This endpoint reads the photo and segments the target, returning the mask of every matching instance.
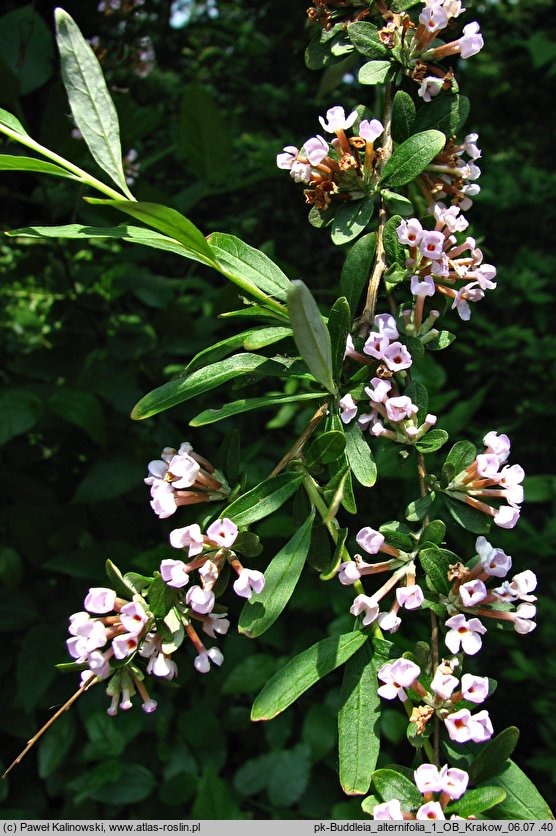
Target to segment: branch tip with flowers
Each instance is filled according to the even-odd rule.
[[[71,178],[110,199],[90,199],[132,216],[141,226],[119,228],[121,237],[204,264],[238,286],[251,315],[262,319],[260,342],[250,333],[237,353],[238,342],[225,341],[193,358],[184,375],[147,394],[132,411],[133,419],[149,418],[239,377],[246,384],[267,375],[283,384],[283,393],[237,400],[191,418],[197,428],[258,408],[286,404],[308,410],[305,426],[268,477],[248,489],[231,442],[210,462],[187,442],[165,450],[146,468],[151,508],[160,519],[172,517],[188,505],[191,522],[170,531],[169,544],[179,555],[163,558],[149,575],[120,571],[108,560],[109,586],[91,588],[69,621],[68,668],[81,672],[81,687],[48,725],[85,691],[102,683],[109,698],[108,715],[131,709],[135,699],[148,715],[157,709],[154,693],[179,676],[176,655],[189,656],[196,671],[207,674],[225,663],[217,642],[232,626],[226,600],[229,574],[233,593],[246,600],[238,620],[239,633],[254,639],[270,628],[287,606],[310,553],[312,527],[319,520],[330,541],[330,556],[318,566],[320,580],[354,588],[352,630],[328,636],[293,658],[269,680],[253,703],[252,720],[271,720],[329,672],[346,665],[339,717],[339,774],[345,793],[363,796],[362,809],[376,820],[430,820],[504,817],[521,818],[550,818],[546,803],[517,766],[512,763],[513,806],[506,806],[506,790],[499,779],[517,742],[517,730],[507,729],[497,735],[484,704],[497,682],[468,668],[487,639],[486,618],[523,636],[535,630],[536,575],[528,568],[509,577],[513,559],[484,536],[493,525],[507,529],[517,525],[523,496],[523,468],[507,464],[511,440],[497,429],[485,434],[481,453],[469,441],[457,441],[445,455],[448,434],[430,408],[422,362],[427,352],[446,349],[455,337],[439,323],[455,313],[468,322],[474,304],[495,288],[496,267],[485,262],[465,216],[479,190],[477,133],[461,134],[470,108],[456,81],[459,60],[471,59],[485,45],[476,20],[465,24],[459,37],[449,40],[465,10],[459,0],[316,0],[308,11],[312,32],[306,58],[311,69],[320,69],[349,54],[362,88],[374,86],[381,109],[362,104],[350,109],[335,103],[317,118],[323,133],[284,147],[275,162],[302,186],[311,225],[330,231],[333,245],[350,245],[340,280],[340,295],[325,317],[308,286],[288,278],[269,257],[232,235],[202,232],[176,210],[135,200],[132,194],[134,154],[122,161],[117,116],[94,54],[67,13],[56,11],[62,70],[75,124],[115,190],[33,141],[14,116],[0,111],[0,132],[50,160],[48,173]],[[379,445],[383,455],[415,462],[415,494],[402,519],[381,523],[366,500],[379,475],[373,454]],[[408,718],[407,737],[414,769],[410,778],[406,767],[376,768],[379,751],[375,720],[383,701],[401,701]],[[286,506],[296,496],[295,531],[263,571],[243,565],[260,556],[263,548],[251,527]],[[418,642],[410,652],[395,634],[425,611],[430,610],[430,644]],[[474,553],[459,554],[446,547],[452,525],[476,534]],[[27,230],[31,237],[72,237],[74,226]],[[345,515],[355,514],[359,500],[367,523],[352,534]],[[76,67],[91,79],[90,101],[73,80]],[[129,4],[101,3],[102,14],[122,14]],[[101,122],[97,102],[106,104]],[[81,234],[102,234],[84,226]]]

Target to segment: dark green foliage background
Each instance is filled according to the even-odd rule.
[[[0,605],[3,757],[5,766],[75,686],[75,676],[59,675],[52,666],[65,658],[66,616],[79,609],[87,587],[101,584],[107,556],[125,569],[150,570],[171,550],[165,544],[172,522],[159,522],[148,507],[144,465],[164,447],[187,439],[216,464],[232,421],[191,432],[186,421],[211,402],[179,408],[142,424],[130,422],[129,411],[140,396],[181,369],[196,351],[240,327],[216,315],[238,307],[235,291],[214,274],[165,254],[113,243],[0,241],[1,359],[0,430],[3,496]],[[513,556],[516,569],[533,568],[540,577],[539,629],[527,638],[491,630],[472,671],[496,676],[500,687],[488,706],[497,730],[514,723],[523,729],[515,760],[536,780],[550,803],[556,776],[553,748],[556,726],[549,687],[556,680],[553,556],[556,531],[556,481],[552,471],[556,346],[553,327],[555,203],[553,88],[556,56],[547,23],[551,4],[545,0],[470,4],[466,20],[480,18],[487,49],[460,67],[462,88],[473,104],[468,129],[481,132],[483,190],[470,216],[489,260],[499,267],[499,289],[474,310],[471,324],[454,324],[459,339],[426,370],[442,428],[476,443],[491,428],[511,434],[513,459],[526,467],[526,504],[518,530],[492,535]],[[123,32],[91,2],[65,3],[87,37],[98,34],[106,51],[103,62],[121,116],[124,152],[136,147],[141,165],[136,196],[177,206],[204,231],[230,231],[272,255],[292,278],[302,277],[323,303],[330,303],[344,257],[322,232],[308,225],[300,191],[273,163],[276,152],[315,133],[317,116],[333,103],[354,104],[369,92],[348,84],[319,94],[319,75],[304,69],[304,5],[296,0],[221,2],[215,18],[198,2],[188,25],[176,30],[169,27],[170,3],[145,0],[149,21],[130,21]],[[330,675],[283,716],[265,726],[249,724],[251,698],[284,660],[331,632],[350,628],[349,592],[334,582],[323,584],[308,566],[290,608],[268,634],[253,642],[232,634],[223,641],[223,669],[198,676],[183,651],[178,690],[164,683],[155,688],[160,710],[147,718],[139,709],[108,719],[103,691],[86,694],[0,787],[4,817],[123,818],[335,818],[363,816],[357,800],[347,801],[337,786],[335,716],[341,674]],[[53,3],[37,2],[29,6],[46,23],[26,61],[0,59],[0,104],[22,118],[34,137],[89,168],[84,144],[70,137],[71,121],[56,62],[49,59]],[[73,186],[28,175],[1,173],[2,228],[73,222],[110,225],[115,216],[84,204]],[[311,413],[285,407],[278,420],[264,411],[233,421],[244,437],[243,456],[252,483],[269,472]],[[396,517],[416,494],[414,467],[391,465],[379,454],[379,483],[360,500],[360,523],[375,525]],[[264,567],[304,510],[292,508],[258,525],[265,547],[259,566]],[[386,747],[382,763],[409,760],[401,711],[387,705],[383,725]],[[131,72],[130,48],[146,33],[153,39],[158,65],[150,77],[141,80]],[[194,83],[213,93],[215,115],[193,116]],[[420,635],[419,616],[408,614],[403,625],[412,641]],[[472,549],[473,538],[462,531],[449,545]],[[9,31],[7,18],[0,18],[0,36]],[[6,13],[23,4],[6,2]]]

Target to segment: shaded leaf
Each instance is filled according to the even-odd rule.
[[[56,164],[29,157],[14,155],[8,155],[2,154],[0,157],[0,170],[25,171],[57,176],[78,181],[80,179]]]
[[[438,131],[432,130],[413,135],[398,146],[385,165],[381,181],[381,186],[398,187],[406,184],[415,179],[444,147],[446,140],[445,135]]]
[[[470,107],[469,100],[464,96],[460,95],[439,96],[419,109],[416,117],[415,126],[415,131],[424,131],[430,129],[436,129],[449,136],[455,136],[468,118]]]
[[[356,200],[351,200],[338,206],[333,219],[331,227],[331,237],[334,244],[339,245],[345,244],[357,237],[365,228],[371,219],[374,209],[374,203],[369,197]]]
[[[377,477],[377,468],[370,448],[364,437],[360,427],[355,420],[345,427],[346,449],[346,454],[350,469],[357,481],[362,485],[366,487],[371,487],[375,484]]]
[[[287,665],[276,673],[263,689],[254,702],[251,712],[252,721],[269,720],[283,711],[320,679],[345,662],[367,641],[368,636],[358,631],[338,636],[333,636],[322,640],[292,659]]]
[[[224,269],[226,273],[240,278],[269,296],[284,301],[291,286],[291,282],[279,267],[263,252],[250,246],[235,236],[224,233],[212,233],[208,238],[212,253],[218,262]]]
[[[383,44],[378,35],[377,27],[367,22],[361,21],[348,24],[347,33],[351,42],[358,52],[369,59],[380,59],[388,54],[388,48]]]
[[[370,277],[376,246],[377,233],[370,233],[361,237],[351,248],[342,267],[340,282],[340,292],[347,298],[352,315],[356,313],[361,295]]]
[[[275,622],[289,601],[301,574],[310,547],[312,526],[314,521],[314,509],[305,522],[279,552],[274,557],[265,571],[265,586],[261,593],[254,593],[244,606],[240,616],[238,626],[239,632],[253,638],[261,635]]]
[[[269,395],[258,398],[236,400],[216,409],[208,409],[200,413],[189,421],[189,425],[193,427],[205,426],[225,419],[237,414],[264,408],[272,408],[276,405],[290,403],[301,404],[313,400],[327,398],[327,393],[320,392],[312,393],[296,393],[292,395]]]
[[[228,128],[229,123],[226,119],[221,107],[217,103],[210,90],[198,83],[190,83],[183,88],[178,126],[178,147],[185,153],[189,167],[199,179],[215,185],[225,183],[230,171],[231,159],[231,140]],[[214,152],[214,142],[217,137],[218,153]]]
[[[284,504],[297,490],[304,478],[304,474],[299,472],[285,472],[269,478],[235,500],[222,512],[222,517],[230,517],[239,526],[248,525],[271,514]]]
[[[444,498],[452,517],[460,526],[467,530],[477,534],[485,534],[489,532],[493,518],[469,506],[463,502],[458,501],[445,494]]]
[[[392,108],[392,124],[391,129],[394,142],[400,144],[410,137],[414,131],[416,112],[415,105],[410,95],[404,91],[398,90],[394,96]]]
[[[335,393],[336,388],[332,375],[332,353],[330,336],[313,296],[305,284],[301,281],[293,281],[288,292],[288,310],[295,343],[304,361],[315,378],[331,393]]]

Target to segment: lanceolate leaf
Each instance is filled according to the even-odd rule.
[[[416,109],[413,100],[409,94],[401,90],[396,92],[393,100],[392,115],[392,136],[395,143],[402,143],[413,133],[416,115]]]
[[[0,109],[0,125],[3,125],[9,128],[18,134],[22,136],[28,136],[28,134],[21,123],[17,118],[7,111],[1,108]]]
[[[402,186],[415,179],[444,147],[446,140],[445,135],[435,129],[413,135],[399,146],[394,152],[385,165],[380,186],[397,187]]]
[[[374,25],[368,22],[361,21],[349,24],[347,28],[347,33],[351,42],[359,53],[370,59],[379,59],[387,55],[388,49],[380,40],[378,36],[378,30]]]
[[[246,602],[239,618],[239,632],[251,638],[259,636],[267,630],[279,616],[289,601],[301,574],[311,542],[311,531],[314,519],[314,509],[305,522],[282,549],[276,554],[265,571],[265,586],[261,593],[255,594]]]
[[[327,393],[319,392],[297,393],[290,395],[268,395],[263,397],[237,400],[224,405],[218,409],[207,409],[190,420],[189,425],[195,427],[203,426],[220,421],[237,414],[264,408],[272,408],[276,405],[291,403],[303,403],[317,399],[323,399],[327,397]]]
[[[229,517],[239,526],[248,525],[271,514],[283,505],[297,490],[304,478],[304,474],[300,472],[285,472],[264,481],[232,502],[222,513],[222,517]]]
[[[370,233],[361,237],[351,248],[343,265],[340,282],[340,291],[348,300],[352,316],[356,315],[362,291],[370,277],[376,245],[376,233]]]
[[[452,498],[451,496],[445,495],[444,499],[452,516],[460,526],[476,534],[485,534],[489,532],[491,525],[492,517],[481,512],[471,507],[463,502]]]
[[[291,282],[279,267],[267,256],[262,252],[245,243],[235,236],[223,233],[212,233],[208,238],[213,256],[215,256],[218,263],[230,274],[241,277],[258,288],[266,294],[285,302]]]
[[[234,355],[218,362],[196,370],[182,377],[169,381],[143,397],[133,409],[131,417],[136,420],[147,418],[212,389],[234,378],[254,372],[276,374],[280,372],[280,364],[264,356],[248,353]]]
[[[334,380],[339,381],[341,374],[346,347],[346,342],[351,324],[351,314],[349,304],[345,297],[340,297],[333,305],[330,312],[328,322],[328,329],[331,340],[333,371]]]
[[[390,61],[372,60],[363,65],[359,72],[358,79],[360,84],[369,85],[375,85],[383,82],[385,79],[391,66]]]
[[[336,389],[332,374],[332,353],[330,336],[316,303],[307,286],[301,281],[294,281],[288,292],[288,310],[294,338],[297,348],[312,374],[330,393],[335,393]]]
[[[372,200],[368,198],[364,198],[341,204],[336,210],[331,227],[331,237],[334,244],[341,245],[349,242],[359,235],[365,228],[371,219],[374,209],[374,204]]]
[[[502,770],[506,761],[511,755],[517,744],[519,737],[519,730],[515,727],[508,727],[498,734],[481,748],[478,755],[471,765],[469,769],[470,778],[473,784],[478,784],[488,780]]]
[[[471,442],[465,441],[459,441],[451,448],[446,459],[446,462],[454,465],[455,471],[453,471],[457,474],[461,472],[473,462],[476,456],[476,448]]]
[[[0,170],[23,171],[28,171],[37,173],[57,176],[79,181],[79,178],[57,165],[52,163],[28,157],[13,155],[0,155]]]
[[[417,114],[415,125],[417,131],[422,131],[432,128],[437,129],[449,136],[457,134],[467,119],[470,109],[470,102],[465,96],[457,95],[449,95],[435,99],[421,108]]]
[[[339,775],[342,788],[347,795],[362,795],[368,791],[380,748],[380,737],[378,727],[380,715],[380,698],[377,694],[377,667],[375,657],[371,655],[370,643],[366,643],[348,661],[345,668],[340,697],[340,706],[338,714],[339,752]]]
[[[366,487],[371,487],[375,484],[377,477],[377,468],[370,448],[365,440],[361,430],[356,421],[353,421],[345,427],[346,447],[346,454],[349,465],[355,479],[362,485]]]
[[[476,815],[490,809],[504,801],[506,797],[506,791],[500,787],[494,786],[487,786],[468,790],[463,797],[449,804],[446,809],[446,813],[455,813],[464,818]]]
[[[124,175],[120,142],[119,123],[115,107],[108,91],[100,65],[92,49],[82,35],[74,20],[64,11],[58,7],[55,12],[58,47],[60,51],[62,75],[74,119],[93,157],[98,164],[122,190],[126,195],[130,194]]]
[[[399,800],[402,806],[402,810],[408,811],[420,807],[422,803],[423,798],[412,781],[403,774],[393,769],[385,768],[377,770],[373,775],[372,780],[374,785],[384,801],[389,801],[395,799]]]
[[[194,253],[199,261],[214,267],[215,263],[214,253],[201,232],[193,223],[176,210],[159,204],[126,200],[97,199],[93,198],[89,202],[101,205],[108,205],[134,217],[182,244],[187,249]]]
[[[358,631],[338,636],[333,636],[322,640],[292,659],[288,664],[274,675],[256,698],[251,711],[252,721],[269,720],[281,713],[321,678],[344,663],[368,640],[368,636]]]

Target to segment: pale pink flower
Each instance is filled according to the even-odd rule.
[[[441,669],[438,667],[431,682],[431,688],[434,693],[443,700],[448,700],[459,683],[459,680],[455,677],[449,674],[443,673]]]
[[[114,653],[114,657],[119,660],[123,659],[134,653],[138,646],[138,638],[137,634],[130,633],[126,633],[115,637],[112,641],[112,646]]]
[[[206,535],[209,540],[221,547],[226,548],[230,548],[236,540],[238,533],[238,528],[230,519],[224,518],[213,522],[206,531]]]
[[[164,559],[160,565],[160,573],[163,580],[167,585],[176,588],[181,588],[189,583],[189,576],[186,564],[182,560]]]
[[[424,596],[422,590],[419,585],[414,584],[403,587],[398,587],[396,590],[396,597],[398,604],[408,610],[418,609],[422,604],[424,600]]]
[[[445,642],[450,651],[455,654],[459,652],[461,647],[462,651],[469,655],[474,655],[481,649],[482,645],[481,635],[486,634],[486,629],[477,618],[473,618],[466,620],[465,616],[461,614],[456,614],[446,621],[445,625],[450,628],[445,637]]]
[[[488,677],[480,677],[469,674],[463,674],[461,681],[462,692],[465,699],[478,704],[482,703],[488,696],[489,682]]]
[[[397,228],[397,236],[400,243],[407,246],[413,247],[418,246],[423,236],[424,232],[423,228],[419,220],[415,218],[401,221]]]
[[[470,741],[477,743],[485,742],[493,735],[493,728],[487,711],[484,710],[472,716],[468,709],[461,709],[449,715],[445,720],[445,725],[450,739],[456,742],[462,743]]]
[[[484,571],[487,575],[502,578],[506,576],[512,565],[512,560],[510,556],[506,555],[504,551],[500,549],[495,549],[484,537],[480,536],[476,542],[476,549],[478,554]]]
[[[216,635],[226,635],[230,626],[230,622],[226,617],[227,613],[217,613],[211,612],[203,623],[202,627],[203,631],[212,638],[216,638]]]
[[[198,672],[207,673],[210,669],[211,661],[214,665],[221,666],[224,658],[222,652],[217,648],[214,647],[207,650],[203,650],[194,660],[194,666]]]
[[[385,402],[385,406],[388,419],[393,422],[398,422],[403,420],[406,418],[410,418],[418,412],[418,407],[414,405],[409,397],[405,396],[400,396],[398,397],[390,398]]]
[[[207,614],[212,611],[215,603],[215,596],[212,591],[203,589],[199,586],[192,586],[188,591],[186,595],[186,604],[197,613],[202,614]]]
[[[403,819],[403,813],[402,813],[400,801],[396,799],[389,800],[390,801],[375,805],[373,812],[373,819],[378,820],[397,821]]]
[[[384,126],[378,119],[374,119],[372,120],[362,120],[359,127],[359,136],[367,141],[372,143],[384,132]]]
[[[238,596],[250,599],[253,591],[258,594],[263,590],[265,583],[265,579],[264,574],[257,570],[251,570],[243,567],[238,578],[233,585],[234,590]]]
[[[342,130],[347,130],[354,124],[358,115],[356,110],[352,111],[348,117],[346,117],[344,108],[340,106],[336,106],[327,110],[326,117],[319,116],[319,121],[325,131],[332,133]]]
[[[357,566],[354,561],[348,561],[340,564],[338,575],[338,579],[342,585],[352,585],[362,577]]]
[[[392,387],[390,381],[374,377],[371,380],[371,384],[373,388],[369,387],[365,387],[364,391],[374,403],[383,403],[385,402]]]
[[[495,514],[493,519],[497,526],[507,529],[512,529],[518,522],[520,515],[520,509],[510,505],[506,506],[502,505]]]
[[[442,789],[440,774],[435,765],[430,763],[425,763],[418,767],[414,772],[414,781],[420,793],[424,794],[428,792],[440,792]]]
[[[311,138],[304,143],[303,149],[310,164],[313,166],[320,164],[325,157],[328,156],[329,150],[328,143],[322,136],[318,135]]]
[[[172,530],[169,536],[170,543],[175,549],[187,548],[189,557],[202,553],[204,540],[201,530],[198,524],[193,524],[185,527]]]
[[[424,231],[424,232],[419,245],[421,251],[424,256],[432,260],[437,260],[442,256],[445,239],[444,235],[440,232],[436,231]]]
[[[120,621],[129,634],[137,635],[142,631],[144,624],[150,619],[140,603],[133,601],[123,606],[120,611]]]
[[[356,541],[361,548],[369,554],[375,554],[379,552],[385,540],[384,536],[379,532],[369,527],[364,527],[356,534]]]
[[[388,368],[392,371],[396,372],[410,367],[412,363],[412,359],[410,354],[406,347],[401,342],[393,342],[383,351],[383,358]]]
[[[291,170],[292,166],[297,159],[299,151],[296,147],[291,145],[284,147],[283,152],[278,154],[276,158],[276,161],[278,168],[286,170]]]
[[[395,319],[391,314],[383,313],[375,316],[373,322],[373,326],[382,336],[386,337],[390,340],[394,340],[398,338],[399,334]]]
[[[486,586],[480,579],[475,579],[461,585],[459,588],[459,593],[463,606],[471,608],[475,606],[486,598],[488,593]]]
[[[84,607],[89,612],[103,614],[113,611],[117,595],[115,591],[111,589],[99,587],[100,588],[90,588],[88,593],[84,601]]]
[[[355,598],[349,612],[355,616],[359,616],[361,613],[365,613],[364,617],[362,622],[363,626],[367,626],[376,620],[379,610],[379,604],[374,599],[362,594]]]
[[[463,27],[463,35],[459,40],[459,50],[462,58],[466,59],[478,53],[484,45],[484,40],[480,32],[480,27],[478,22],[474,21]]]
[[[440,774],[441,786],[441,790],[453,800],[458,799],[466,792],[469,780],[469,774],[465,771],[454,767],[450,768],[446,765],[442,767]]]
[[[423,805],[416,811],[416,820],[444,820],[445,818],[443,810],[439,802],[433,801],[429,801]]]
[[[434,279],[429,275],[425,276],[421,281],[418,275],[412,275],[410,282],[410,287],[411,293],[415,296],[431,297],[435,294],[436,290]]]
[[[350,423],[355,417],[357,413],[357,405],[350,394],[346,394],[339,402],[339,404],[341,411],[340,417],[342,422],[346,424]]]
[[[387,662],[378,672],[378,677],[384,684],[377,689],[377,693],[382,697],[386,699],[394,699],[398,697],[403,701],[407,700],[407,695],[404,689],[412,686],[420,673],[420,667],[408,659],[401,658],[391,662]]]

